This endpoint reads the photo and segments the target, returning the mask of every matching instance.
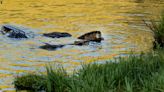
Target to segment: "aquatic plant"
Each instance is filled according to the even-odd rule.
[[[52,67],[47,67],[47,75],[42,75],[46,77],[46,82],[45,80],[43,84],[38,85],[38,89],[40,86],[44,86],[43,88],[48,92],[164,92],[164,50],[159,50],[159,51],[147,54],[143,54],[139,56],[133,55],[128,56],[130,57],[116,59],[115,62],[107,62],[104,64],[94,64],[82,65],[83,67],[78,72],[73,74],[74,75],[69,75],[63,70],[65,69],[55,69]],[[39,76],[37,75],[33,75],[31,76],[24,76],[16,78],[17,81],[14,82],[15,86],[18,90],[23,88],[24,90],[28,84],[26,85],[29,81],[24,79],[28,79],[28,77]],[[41,81],[44,79],[39,79],[41,80],[37,80],[37,81]],[[35,82],[31,82],[33,83],[34,86]],[[25,90],[27,90],[31,87],[27,87],[29,88]],[[30,81],[35,81],[36,80],[32,80]],[[24,83],[23,87],[22,83]],[[33,90],[35,89],[30,89]]]

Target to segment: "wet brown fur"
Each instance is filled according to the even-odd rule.
[[[88,41],[93,41],[102,42],[100,41],[104,39],[101,37],[101,32],[99,31],[92,31],[94,32],[90,32],[83,35],[77,38],[80,39]]]

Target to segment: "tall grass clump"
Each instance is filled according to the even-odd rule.
[[[160,46],[158,47],[164,47],[164,13],[160,16],[159,21],[160,22],[156,22],[152,20],[151,19],[151,23],[149,24],[144,21],[144,22],[146,25],[148,27],[153,31],[154,35],[154,39],[155,39],[154,43],[154,47]]]
[[[71,88],[76,91],[72,91],[74,92],[77,92],[80,88],[80,92],[110,92],[108,91],[117,92],[139,92],[143,90],[144,89],[148,88],[146,85],[147,82],[150,81],[151,78],[163,68],[163,59],[158,56],[147,55],[143,56],[142,55],[138,57],[136,56],[130,56],[127,58],[120,58],[120,62],[118,63],[111,63],[107,62],[106,64],[99,65],[95,64],[89,65],[84,66],[83,69],[80,70],[78,74],[78,81],[80,81],[79,86]],[[155,89],[150,89],[155,91],[157,87],[153,88]]]
[[[46,81],[46,76],[44,75],[31,74],[27,74],[23,76],[17,76],[14,81],[14,83],[16,90],[26,90],[39,91],[47,89],[46,88],[46,84],[47,86]]]
[[[54,69],[50,66],[48,67],[47,68],[47,84],[46,88],[47,86],[46,91],[49,92],[68,92],[69,84],[69,77],[65,70],[63,68],[55,69]]]
[[[107,62],[104,64],[96,64],[82,65],[82,67],[78,72],[71,75],[69,75],[62,69],[53,69],[53,67],[49,67],[47,68],[47,72],[46,79],[45,84],[44,87],[46,92],[164,92],[164,54],[163,50],[161,50],[154,53],[147,54],[143,54],[139,56],[133,55],[128,56],[130,57],[116,59],[115,62]],[[14,83],[17,89],[20,89],[25,87],[19,85],[22,83],[28,83],[28,81],[26,80],[20,80],[20,78],[16,78],[17,81],[14,82]],[[29,77],[31,76],[22,76],[22,78]],[[39,86],[44,84],[44,83],[39,85],[37,86]],[[37,81],[41,81],[43,80],[39,80]]]
[[[20,76],[15,78],[14,82],[13,82],[15,86],[16,90],[26,90],[34,92],[42,91],[51,92],[68,92],[68,85],[69,87],[68,83],[69,77],[63,68],[56,69],[51,67],[51,66],[47,67],[46,68],[47,70],[47,74],[46,75],[34,74],[27,74],[20,77]]]

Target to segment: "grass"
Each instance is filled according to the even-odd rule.
[[[70,80],[68,75],[67,74],[64,69],[60,68],[58,69],[54,69],[50,66],[51,67],[47,67],[47,86],[45,87],[47,87],[46,91],[49,92],[68,92],[68,90],[70,83],[69,85]]]
[[[53,69],[51,66],[47,67],[47,75],[43,75],[41,76],[36,74],[32,75],[31,74],[20,77],[17,77],[14,82],[16,90],[23,90],[21,89],[31,90],[35,91],[44,90],[47,92],[164,92],[164,50],[160,50],[154,53],[144,54],[143,54],[139,56],[131,55],[129,57],[125,58],[120,58],[116,60],[114,61],[116,62],[107,62],[104,64],[95,64],[83,65],[82,69],[72,75],[68,75],[65,71],[65,70],[61,68],[59,69]],[[35,86],[30,86],[29,84],[33,84]],[[29,82],[30,79],[30,83]]]
[[[45,90],[46,88],[46,76],[45,75],[41,75],[37,74],[39,75],[35,74],[26,74],[26,75],[19,77],[17,77],[17,79],[14,83],[14,84],[16,88],[16,89],[23,90],[33,90],[31,91]]]
[[[163,13],[160,18],[159,21],[160,22],[156,22],[152,20],[150,24],[149,24],[144,21],[144,23],[147,24],[145,25],[151,29],[149,30],[152,30],[154,34],[154,39],[155,39],[154,43],[154,47],[160,46],[158,47],[164,47],[164,13]]]

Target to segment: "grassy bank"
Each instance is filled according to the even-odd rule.
[[[132,55],[126,58],[121,58],[111,63],[108,62],[104,64],[94,64],[84,65],[82,69],[80,69],[78,73],[74,73],[73,75],[69,75],[62,69],[54,69],[51,67],[47,67],[47,75],[28,74],[20,77],[17,77],[14,82],[15,86],[17,90],[30,90],[35,91],[42,90],[46,90],[46,92],[164,92],[164,50],[160,50],[154,53],[144,54],[137,56]]]

